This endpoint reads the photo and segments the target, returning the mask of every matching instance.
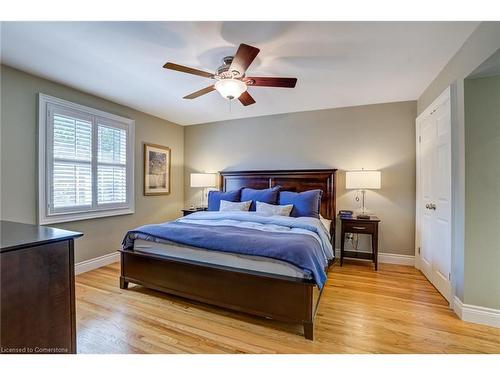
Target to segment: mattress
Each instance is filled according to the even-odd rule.
[[[134,251],[151,254],[162,255],[182,259],[195,261],[210,264],[230,267],[238,269],[256,271],[274,275],[287,276],[299,278],[310,278],[310,276],[304,274],[302,270],[295,266],[286,262],[265,257],[236,254],[221,252],[179,244],[174,242],[158,242],[141,239],[134,240]]]

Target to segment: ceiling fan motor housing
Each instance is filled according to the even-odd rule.
[[[222,59],[223,60],[223,64],[219,67],[218,67],[216,72],[216,76],[221,79],[232,78],[243,78],[244,74],[242,75],[239,71],[233,70],[234,71],[229,71],[229,69],[234,58],[234,56],[227,56]]]

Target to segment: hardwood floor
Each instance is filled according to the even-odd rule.
[[[188,301],[133,285],[127,291],[118,288],[119,263],[76,276],[78,353],[500,353],[500,329],[460,321],[449,308],[447,303],[418,270],[411,267],[385,264],[380,264],[378,273],[365,263],[346,260],[342,268],[335,264],[331,269],[318,312],[315,327],[315,341],[305,340],[302,335],[302,327],[268,320]]]

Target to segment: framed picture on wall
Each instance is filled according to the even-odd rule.
[[[158,145],[144,143],[144,196],[162,195],[166,195],[170,194],[170,178],[171,152],[170,148]]]

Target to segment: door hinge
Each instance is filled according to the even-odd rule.
[[[421,143],[421,137],[420,135],[418,139],[419,143]]]
[[[421,252],[421,248],[419,246],[418,248],[418,254],[422,253]]]
[[[452,281],[451,280],[451,273],[449,273],[448,276],[448,280]]]

